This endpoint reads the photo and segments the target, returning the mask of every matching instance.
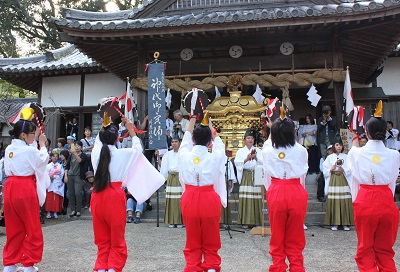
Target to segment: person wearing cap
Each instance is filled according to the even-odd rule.
[[[6,238],[6,242],[3,252],[3,272],[14,272],[18,271],[33,272],[39,269],[33,265],[42,261],[43,248],[44,244],[42,230],[39,215],[39,207],[44,204],[46,196],[46,190],[50,183],[50,179],[46,172],[46,168],[49,156],[45,146],[46,138],[45,134],[40,134],[40,130],[32,120],[32,116],[34,112],[32,108],[25,108],[21,113],[21,119],[15,123],[14,128],[10,131],[10,135],[14,137],[10,145],[6,148],[4,160],[5,174],[9,177],[4,186],[4,213],[7,217]],[[25,267],[18,269],[16,265],[20,263]],[[37,148],[36,139],[38,139],[38,144],[40,149]]]
[[[271,130],[269,138],[264,144],[262,153],[265,177],[265,185],[268,208],[268,217],[271,228],[270,248],[269,252],[272,258],[272,264],[269,268],[269,271],[277,271],[282,272],[287,270],[286,257],[290,264],[290,271],[297,272],[305,272],[303,252],[306,244],[304,226],[303,224],[305,219],[307,208],[308,195],[305,189],[305,179],[308,169],[308,156],[306,148],[296,142],[295,135],[295,126],[292,120],[286,116],[283,104],[280,110],[280,117],[273,122],[269,121],[267,125]]]
[[[353,146],[350,150],[348,155],[350,168],[353,176],[352,197],[354,210],[355,224],[358,240],[358,244],[355,258],[359,271],[397,271],[394,259],[395,253],[393,249],[398,232],[399,220],[399,211],[393,199],[394,192],[400,164],[400,156],[398,151],[385,148],[384,143],[387,126],[387,124],[382,117],[382,101],[380,101],[373,117],[367,122],[365,127],[367,136],[369,140],[364,147],[358,148],[359,141],[359,137],[353,130]]]
[[[323,164],[326,158],[321,158],[320,161],[319,167],[320,171],[320,175],[318,176],[317,183],[317,198],[319,202],[324,202],[326,201],[325,196],[325,179],[323,173]],[[333,153],[332,146],[333,145],[329,145],[327,148],[327,154],[328,156],[332,154]]]
[[[164,223],[168,224],[170,228],[177,227],[182,227],[183,225],[180,203],[181,196],[183,191],[182,187],[179,181],[179,171],[180,167],[179,162],[179,155],[178,153],[181,141],[178,137],[172,138],[171,144],[173,149],[165,153],[162,158],[161,166],[160,171],[163,176],[167,182],[166,185],[166,199],[165,210]]]
[[[90,207],[90,202],[91,196],[93,189],[94,176],[94,172],[91,170],[90,170],[85,173],[85,178],[83,186],[84,198],[84,209],[89,209]],[[89,160],[90,166],[89,164],[88,169],[92,169],[91,164],[91,163]]]
[[[221,247],[220,230],[221,203],[225,208],[227,202],[225,182],[225,164],[226,160],[225,151],[225,146],[209,119],[208,112],[206,112],[203,119],[202,123],[195,128],[196,115],[191,115],[189,124],[183,138],[179,151],[179,165],[184,166],[179,173],[180,181],[184,190],[181,199],[181,206],[183,221],[186,228],[186,244],[184,250],[184,254],[186,262],[184,272],[201,271],[215,272],[221,270],[221,258],[218,253]],[[212,153],[208,152],[208,149],[212,143]]]
[[[53,212],[54,218],[58,219],[58,213],[62,212],[63,201],[64,195],[64,187],[65,185],[63,181],[64,170],[62,166],[58,161],[59,157],[58,153],[52,153],[50,156],[51,162],[47,165],[46,169],[46,173],[49,175],[51,182],[50,186],[47,189],[46,201],[45,206],[45,210],[47,213],[47,218],[50,219],[51,217],[51,212]]]
[[[73,136],[67,136],[67,142],[64,147],[65,149],[70,150],[71,144],[75,142],[76,140],[77,139]]]
[[[257,164],[262,165],[262,151],[254,146],[254,140],[255,138],[253,130],[247,128],[244,138],[244,146],[238,150],[234,161],[237,172],[237,178],[240,184],[239,191],[239,201],[238,220],[237,224],[242,224],[244,229],[250,226],[260,226],[262,223],[262,210],[263,208],[261,186],[254,186],[254,171]]]
[[[322,108],[322,115],[318,120],[318,142],[320,147],[321,155],[324,158],[328,157],[326,152],[328,146],[334,143],[335,138],[338,131],[336,125],[336,118],[331,116],[331,107],[328,105],[324,105]]]
[[[325,225],[330,226],[332,231],[337,231],[339,226],[343,226],[343,230],[348,231],[351,229],[348,227],[354,225],[353,208],[351,202],[351,184],[352,180],[351,171],[349,167],[349,161],[347,155],[343,153],[344,149],[343,144],[340,138],[336,138],[332,147],[333,153],[327,157],[323,164],[323,173],[325,180],[325,195],[327,195],[327,201],[325,219],[324,221]]]
[[[96,137],[94,147],[92,151],[91,158],[95,174],[94,179],[94,186],[90,203],[93,221],[94,241],[97,247],[97,256],[93,270],[100,272],[121,272],[126,264],[127,256],[127,247],[125,239],[126,215],[126,198],[123,186],[134,195],[138,203],[142,203],[147,199],[164,183],[164,179],[160,173],[152,166],[144,156],[141,143],[134,130],[134,126],[130,120],[124,117],[122,119],[129,134],[132,138],[132,148],[117,149],[115,145],[118,139],[118,128],[116,124],[111,123],[111,119],[107,112],[104,112],[103,125]]]

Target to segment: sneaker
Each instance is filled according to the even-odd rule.
[[[178,228],[184,228],[184,225],[183,224],[179,224],[175,226]]]
[[[10,266],[5,266],[3,272],[14,272],[23,271],[23,268],[21,267],[17,267],[16,265],[12,265]]]
[[[84,209],[88,209],[89,207],[88,206],[84,206]]]
[[[333,231],[337,231],[338,230],[337,226],[332,226],[331,229]]]
[[[142,223],[141,222],[139,217],[135,217],[134,222],[136,224]]]
[[[174,228],[177,227],[173,224],[169,224],[168,228],[169,227],[170,228]]]
[[[127,221],[127,223],[132,223],[133,221],[133,217],[132,216],[128,216]]]
[[[350,231],[350,228],[347,226],[343,226],[343,230],[346,231]]]
[[[243,230],[244,229],[248,229],[250,227],[247,225],[242,225]]]
[[[307,230],[308,228],[304,223],[303,226],[304,230]]]

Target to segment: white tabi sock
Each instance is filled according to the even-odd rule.
[[[111,268],[107,271],[110,272],[117,272],[112,268]]]

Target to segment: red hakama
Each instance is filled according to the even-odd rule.
[[[111,182],[103,191],[99,192],[93,191],[90,204],[92,215],[92,220],[94,235],[94,241],[98,248],[97,257],[94,268],[95,271],[103,269],[107,270],[112,268],[117,272],[121,272],[127,260],[127,247],[125,239],[126,214],[125,210],[126,204],[126,195],[122,188],[122,182]]]
[[[30,267],[42,260],[43,247],[44,243],[39,214],[39,206],[38,195],[36,189],[36,180],[35,176],[9,176],[4,185],[4,213],[7,220],[6,235],[7,239],[3,253],[3,266],[10,266],[20,263],[25,267]]]
[[[45,209],[46,212],[62,212],[63,198],[63,197],[53,192],[47,192],[46,196]]]
[[[355,226],[358,238],[358,245],[355,259],[360,272],[366,272],[378,271],[396,272],[397,270],[393,258],[395,254],[393,248],[398,231],[399,219],[399,211],[393,199],[393,194],[388,185],[370,185],[360,184],[360,189],[356,199],[353,203],[354,211]]]
[[[287,265],[285,261],[287,256],[290,263],[290,272],[301,272],[305,271],[304,264],[304,258],[302,254],[306,244],[303,225],[307,209],[308,194],[301,184],[299,179],[283,179],[271,178],[271,185],[267,190],[268,215],[271,228],[270,250],[269,252],[272,257],[273,264],[270,266],[269,271],[283,272],[287,270]]]
[[[221,259],[217,252],[221,248],[220,231],[219,227],[221,212],[221,201],[220,197],[215,191],[213,185],[207,186],[196,186],[185,184],[185,190],[182,196],[181,201],[182,216],[186,230],[186,245],[184,251],[186,262],[184,272],[205,271],[209,269],[214,269],[218,272],[220,270]]]

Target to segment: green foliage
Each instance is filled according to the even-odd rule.
[[[58,36],[57,30],[54,23],[50,22],[51,17],[56,17],[62,7],[78,9],[90,11],[106,11],[106,6],[108,2],[114,2],[120,11],[130,9],[134,6],[141,4],[141,0],[44,0],[0,0],[0,57],[18,57],[21,49],[21,42],[30,43],[34,49],[29,54],[39,54],[46,50],[56,49],[62,46]]]
[[[17,98],[30,98],[37,97],[37,94],[33,92],[26,90],[11,84],[1,79],[0,80],[0,100],[4,99]]]

